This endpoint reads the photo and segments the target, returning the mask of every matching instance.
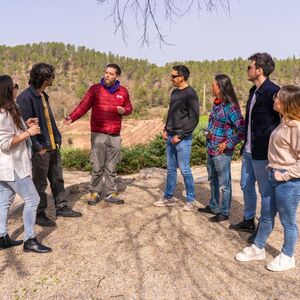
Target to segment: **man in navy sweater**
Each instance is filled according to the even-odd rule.
[[[255,238],[255,223],[254,221],[256,213],[257,197],[255,189],[255,183],[257,182],[258,187],[261,198],[261,218],[264,218],[264,215],[270,213],[270,189],[266,167],[269,164],[267,159],[269,139],[272,132],[280,123],[279,113],[273,110],[273,97],[281,88],[269,80],[269,76],[275,68],[275,64],[271,56],[267,53],[257,53],[249,57],[250,64],[248,66],[248,80],[253,82],[254,86],[250,89],[250,93],[246,108],[245,129],[245,142],[242,150],[243,154],[241,177],[241,188],[243,192],[244,200],[244,218],[240,223],[230,225],[229,229],[253,233],[248,242],[253,242]]]

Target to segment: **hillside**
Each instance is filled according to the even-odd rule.
[[[110,62],[118,63],[124,72],[121,78],[122,84],[128,87],[135,109],[134,118],[154,118],[164,117],[166,111],[159,108],[168,106],[169,95],[172,88],[169,76],[172,65],[182,63],[186,64],[191,70],[190,84],[196,89],[202,102],[205,98],[206,108],[202,107],[202,112],[209,109],[211,96],[210,87],[212,79],[216,73],[226,73],[231,77],[238,96],[243,105],[247,99],[248,91],[251,85],[247,80],[246,71],[248,61],[238,58],[232,60],[204,61],[193,61],[169,63],[162,67],[150,63],[146,60],[134,59],[88,49],[83,46],[77,47],[67,44],[53,42],[9,47],[4,45],[0,46],[0,73],[12,75],[22,89],[27,88],[28,73],[33,63],[44,61],[53,64],[56,69],[56,79],[53,86],[49,92],[56,117],[61,118],[73,108],[79,101],[85,90],[93,83],[98,82],[106,64]],[[287,84],[300,84],[300,60],[294,57],[276,61],[276,70],[270,78],[280,85]]]
[[[125,120],[122,125],[121,135],[122,137],[122,147],[128,147],[133,146],[139,144],[146,144],[154,138],[158,133],[162,132],[163,126],[164,125],[161,119],[155,119],[151,120]],[[59,123],[60,130],[63,135],[63,142],[62,146],[65,147],[70,146],[81,149],[90,149],[90,122],[86,120],[80,121],[77,121],[69,127]]]

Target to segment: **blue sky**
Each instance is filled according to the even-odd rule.
[[[284,58],[294,55],[300,58],[300,40],[299,36],[300,26],[300,0],[283,1],[269,0],[231,0],[231,13],[229,17],[221,9],[216,13],[196,12],[195,9],[185,16],[179,19],[170,27],[168,23],[162,23],[163,31],[168,41],[174,45],[160,47],[154,36],[150,49],[146,47],[142,48],[139,41],[140,35],[132,15],[128,24],[128,46],[124,44],[120,34],[115,35],[112,19],[107,18],[111,8],[107,5],[101,5],[94,0],[1,0],[0,37],[0,44],[9,45],[14,45],[38,42],[54,41],[86,46],[102,52],[108,52],[134,58],[141,58],[160,65],[173,61],[227,59],[238,57],[246,58],[254,52],[265,51],[278,58]]]

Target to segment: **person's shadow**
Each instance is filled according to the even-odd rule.
[[[73,208],[77,201],[78,201],[85,195],[89,193],[89,182],[81,182],[83,183],[74,184],[66,187],[66,195],[68,202],[68,207]],[[118,176],[116,180],[117,189],[119,193],[125,192],[127,188],[127,185],[131,184],[135,179],[125,178]],[[48,199],[47,216],[54,220],[57,219],[55,212],[54,201],[51,191],[48,194]],[[24,201],[9,213],[8,219],[18,219],[22,222],[22,215],[24,207]],[[39,241],[41,241],[48,236],[54,231],[58,228],[57,227],[42,227],[42,231],[37,234]],[[24,231],[23,223],[22,225],[13,231],[10,235],[13,239],[17,239],[21,237]]]

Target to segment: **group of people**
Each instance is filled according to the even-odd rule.
[[[281,223],[284,229],[284,243],[279,255],[265,266],[272,271],[284,271],[295,267],[294,253],[298,234],[296,215],[297,208],[300,200],[300,86],[288,85],[281,88],[271,81],[269,77],[276,67],[274,61],[268,53],[257,53],[249,57],[248,74],[248,80],[253,83],[247,103],[245,119],[242,114],[237,97],[229,77],[225,74],[217,74],[212,82],[212,92],[215,97],[209,117],[208,126],[205,130],[207,154],[207,169],[210,186],[210,201],[208,205],[202,208],[197,208],[199,212],[213,215],[209,220],[213,222],[221,222],[229,219],[230,208],[232,199],[231,172],[231,160],[236,145],[242,141],[241,155],[242,159],[241,178],[240,182],[244,200],[244,216],[242,221],[236,224],[231,224],[228,229],[252,233],[247,240],[251,244],[236,255],[236,261],[248,261],[265,259],[265,244],[274,227],[275,217],[278,212]],[[176,171],[179,167],[184,180],[186,192],[186,203],[182,209],[188,212],[193,211],[196,198],[192,173],[190,167],[190,157],[192,142],[192,134],[197,125],[199,118],[199,102],[197,94],[188,84],[189,70],[184,66],[175,66],[172,71],[171,78],[174,88],[171,97],[167,120],[162,136],[166,140],[167,164],[167,177],[164,195],[161,199],[152,204],[157,207],[172,207],[177,204],[173,196],[176,185]],[[261,209],[259,221],[256,227],[255,220],[257,204],[256,183],[261,197]]]
[[[244,201],[244,216],[241,222],[229,225],[229,229],[251,233],[248,240],[251,245],[236,255],[236,261],[245,261],[265,259],[265,243],[273,228],[277,211],[284,230],[284,243],[280,254],[266,266],[271,271],[281,271],[295,267],[294,252],[298,235],[296,217],[296,213],[300,197],[300,87],[289,85],[281,88],[270,80],[269,76],[275,68],[274,60],[268,53],[257,53],[249,57],[248,78],[253,84],[251,88],[244,118],[235,92],[229,76],[225,74],[217,74],[212,82],[213,105],[209,117],[208,125],[203,133],[206,137],[207,159],[207,170],[210,183],[210,203],[202,208],[198,208],[199,212],[213,215],[209,220],[213,222],[221,222],[229,219],[232,196],[231,173],[231,161],[236,144],[243,143],[241,153],[242,157],[241,184]],[[56,215],[64,217],[80,217],[81,213],[70,208],[66,197],[60,155],[61,135],[56,125],[45,89],[50,86],[55,78],[55,68],[48,64],[40,63],[33,66],[30,73],[29,86],[16,99],[18,86],[7,74],[0,77],[0,249],[21,245],[23,241],[14,240],[9,236],[7,226],[8,210],[17,192],[25,202],[23,214],[24,226],[24,251],[32,251],[40,253],[50,252],[51,248],[44,245],[37,241],[34,230],[35,223],[41,226],[56,226],[55,222],[46,216],[47,200],[46,188],[48,178],[55,203]],[[91,154],[92,174],[89,188],[90,194],[88,205],[95,205],[102,200],[115,204],[123,204],[124,200],[117,195],[116,178],[116,167],[120,159],[121,140],[120,135],[122,116],[130,115],[133,109],[127,89],[120,84],[121,68],[115,64],[108,64],[100,81],[89,88],[78,105],[64,120],[64,125],[69,125],[84,115],[91,109]],[[183,177],[186,191],[186,200],[183,210],[187,212],[194,211],[195,192],[194,181],[190,166],[190,159],[192,144],[192,135],[199,121],[199,99],[196,92],[188,83],[190,72],[185,65],[177,65],[172,68],[171,79],[173,86],[167,118],[162,135],[166,142],[167,168],[166,184],[163,197],[152,204],[157,207],[176,207],[174,196],[178,167]],[[256,182],[261,199],[261,211],[258,225],[255,224],[257,197],[255,186]]]
[[[45,227],[53,227],[57,224],[47,216],[45,212],[48,200],[46,190],[49,182],[54,201],[57,217],[82,217],[81,213],[73,210],[69,205],[64,185],[60,151],[62,139],[53,115],[48,96],[45,91],[47,87],[51,86],[55,78],[55,69],[51,64],[39,63],[33,66],[30,72],[29,87],[17,96],[18,84],[14,83],[11,77],[7,75],[0,76],[0,250],[23,244],[23,240],[13,240],[8,233],[7,224],[9,209],[17,193],[24,200],[25,204],[23,212],[24,232],[24,240],[23,248],[25,252],[47,253],[53,250],[49,247],[44,245],[37,240],[34,228],[35,224]],[[90,198],[87,204],[94,205],[102,199],[108,202],[121,205],[124,201],[116,196],[116,166],[120,159],[121,140],[120,135],[122,116],[132,113],[132,107],[127,90],[117,81],[122,69],[116,64],[110,64],[106,66],[104,75],[100,83],[94,85],[88,90],[80,103],[69,116],[65,118],[64,122],[67,126],[85,114],[92,107],[91,122],[92,137],[91,163],[93,168],[90,186]]]

